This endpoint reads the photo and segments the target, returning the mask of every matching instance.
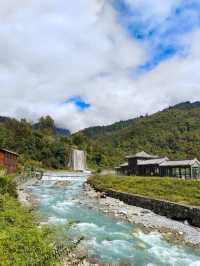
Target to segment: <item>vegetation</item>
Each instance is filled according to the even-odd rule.
[[[35,162],[40,161],[43,167],[62,169],[67,167],[70,148],[77,148],[85,150],[88,156],[87,161],[90,168],[98,170],[102,168],[111,168],[122,162],[126,154],[132,154],[142,150],[151,153],[163,156],[167,156],[172,159],[184,159],[196,157],[200,159],[200,102],[192,103],[186,102],[148,116],[148,115],[125,121],[120,121],[109,126],[93,127],[84,130],[71,135],[64,130],[56,128],[54,121],[50,116],[42,117],[37,124],[33,125],[25,120],[19,121],[15,119],[0,117],[0,147],[11,149],[18,152],[22,155],[20,161],[22,165],[28,161]]]
[[[126,192],[146,196],[153,198],[166,200],[174,202],[196,206],[200,206],[200,182],[192,180],[183,180],[171,178],[151,177],[144,177],[122,176],[94,176],[90,178],[89,183],[93,185],[97,188],[104,189],[111,189],[123,192]]]
[[[0,147],[9,149],[13,150],[17,152],[21,155],[20,162],[23,166],[27,161],[31,162],[37,161],[41,162],[43,167],[54,168],[66,168],[67,166],[68,156],[70,147],[67,140],[67,136],[57,134],[56,127],[53,120],[48,116],[40,119],[39,123],[35,126],[28,122],[24,119],[20,121],[13,119],[8,118],[6,119],[0,119]]]
[[[57,265],[58,260],[65,254],[65,249],[60,242],[59,246],[55,238],[54,230],[47,228],[39,228],[37,223],[31,212],[20,205],[16,198],[16,185],[14,180],[14,176],[7,176],[9,177],[0,178],[0,265],[3,266],[46,266]]]
[[[186,101],[186,103],[182,103],[149,116],[148,115],[134,119],[119,122],[109,126],[95,127],[86,129],[81,132],[87,141],[87,148],[89,160],[100,167],[113,167],[124,160],[125,155],[129,154],[133,154],[144,149],[147,152],[163,156],[167,156],[172,159],[184,159],[197,157],[200,160],[200,102],[191,103]]]

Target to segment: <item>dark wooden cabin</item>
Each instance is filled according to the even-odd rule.
[[[16,171],[17,167],[17,159],[19,155],[16,152],[10,151],[9,150],[0,148],[0,166],[2,166],[6,168],[8,173],[11,173]]]
[[[141,152],[139,152],[134,155],[127,156],[126,159],[128,160],[128,164],[129,170],[130,175],[140,175],[140,167],[138,165],[138,161],[143,161],[155,159],[160,158],[156,155],[149,154],[143,151]]]
[[[116,174],[119,175],[125,175],[148,176],[165,176],[176,177],[186,179],[200,179],[200,163],[197,159],[189,160],[180,160],[172,161],[165,157],[163,158],[156,155],[149,154],[143,151],[135,154],[136,155],[127,156],[128,163],[123,164],[115,168]]]
[[[115,171],[117,175],[128,175],[126,176],[130,175],[129,170],[128,163],[123,163],[125,164],[121,164],[119,167],[115,167]]]

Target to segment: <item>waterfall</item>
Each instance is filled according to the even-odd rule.
[[[71,151],[69,163],[69,167],[75,171],[85,171],[87,167],[86,164],[86,154],[85,152],[81,150],[74,149]]]

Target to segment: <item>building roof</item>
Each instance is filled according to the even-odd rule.
[[[196,164],[200,165],[200,162],[196,159],[192,159],[194,160],[182,160],[170,161],[166,161],[160,164],[161,167],[167,166],[171,167],[169,166],[173,167],[178,166],[176,167],[181,166],[191,166],[195,164]]]
[[[5,152],[13,154],[17,156],[19,156],[19,154],[10,150],[6,149],[0,148],[0,150]]]
[[[115,167],[115,169],[120,169],[122,167],[128,167],[128,163],[127,162],[125,163],[118,165],[120,166]]]
[[[146,153],[147,152],[141,151],[143,152],[139,152],[134,155],[127,156],[126,158],[149,158],[150,159],[159,158],[159,156]]]
[[[119,167],[124,167],[128,166],[128,163],[124,163],[119,165],[121,166]]]
[[[155,159],[145,160],[138,160],[137,164],[140,165],[159,165],[164,162],[168,160],[168,158],[166,157],[162,158]]]

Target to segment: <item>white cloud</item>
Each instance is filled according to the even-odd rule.
[[[200,38],[198,33],[185,37],[184,43],[191,39],[192,49],[187,58],[175,58],[162,63],[155,70],[136,78],[130,73],[134,68],[145,61],[146,56],[143,46],[130,38],[118,22],[116,13],[109,1],[97,0],[79,0],[75,1],[63,0],[32,0],[28,1],[22,0],[0,2],[0,114],[18,117],[24,117],[35,120],[42,115],[49,114],[53,116],[59,125],[75,130],[93,125],[106,124],[122,119],[130,118],[147,112],[151,112],[175,102],[190,99],[196,99],[200,96],[198,71],[200,66],[200,50],[198,45]],[[147,7],[146,16],[166,17],[172,6],[172,1],[163,1],[167,4],[161,6],[162,1],[152,1],[148,3],[157,3],[155,9],[144,1],[133,1],[142,8]],[[91,104],[91,108],[81,112],[73,104],[63,105],[63,101],[77,94]]]
[[[166,19],[170,14],[173,9],[181,3],[181,0],[124,0],[124,1],[129,7],[129,8],[133,10],[133,11],[138,10],[140,11],[140,15],[142,15],[144,21],[145,20],[157,21],[162,21]]]

